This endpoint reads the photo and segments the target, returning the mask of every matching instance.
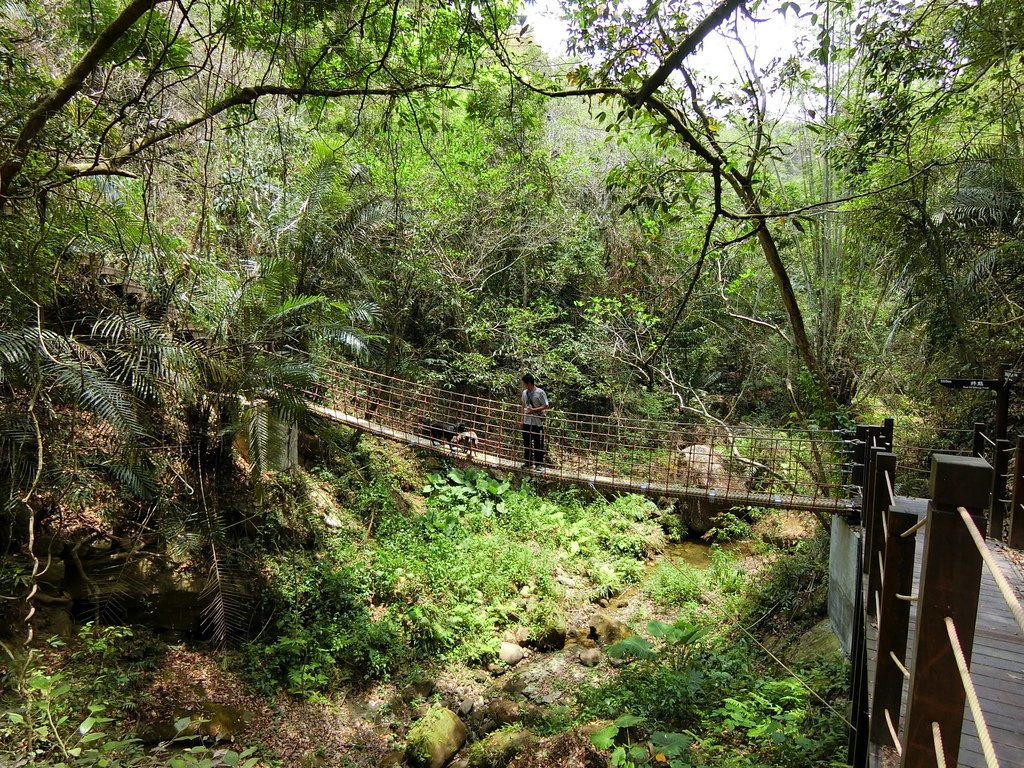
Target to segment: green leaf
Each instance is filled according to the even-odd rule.
[[[614,725],[620,728],[626,728],[634,726],[643,722],[643,718],[629,714],[622,715],[614,721]]]
[[[618,726],[612,725],[595,732],[591,735],[591,742],[599,749],[609,749],[613,744],[619,730]]]
[[[607,652],[610,657],[615,658],[625,658],[631,656],[638,659],[650,661],[657,659],[657,655],[653,650],[653,646],[649,640],[636,636],[632,636],[609,646]]]

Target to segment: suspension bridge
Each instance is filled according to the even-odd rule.
[[[860,426],[854,439],[821,429],[776,429],[591,415],[550,409],[546,420],[547,464],[524,468],[520,445],[521,407],[516,396],[503,401],[459,393],[332,361],[320,367],[317,384],[304,391],[312,412],[339,424],[486,468],[527,473],[555,482],[578,484],[609,491],[713,501],[722,506],[753,506],[833,514],[829,613],[835,630],[845,609],[847,625],[837,631],[851,655],[852,717],[848,761],[858,768],[909,768],[958,765],[981,768],[1024,768],[1024,609],[1019,601],[1024,584],[1024,559],[1007,555],[1024,547],[1024,439],[1011,454],[1007,441],[986,441],[994,447],[991,466],[980,451],[986,442],[976,430],[973,450],[905,448],[900,471],[919,475],[901,479],[904,488],[921,488],[922,475],[930,475],[927,498],[899,496],[891,419],[882,426]],[[474,445],[461,445],[447,439],[455,424],[475,433]],[[832,585],[846,581],[849,593],[834,600]],[[1007,498],[1007,479],[1014,479],[1012,498]]]
[[[311,411],[340,424],[486,468],[521,472],[543,477],[548,481],[584,485],[612,492],[631,492],[674,498],[706,499],[718,504],[826,512],[850,512],[854,507],[852,487],[842,480],[848,469],[844,445],[838,434],[822,429],[777,429],[605,416],[568,412],[553,406],[546,414],[545,435],[547,462],[539,467],[523,467],[520,430],[522,411],[517,392],[507,402],[449,391],[333,361],[319,372],[319,385],[306,391]],[[475,434],[475,445],[471,447],[430,435],[432,427],[461,425]]]

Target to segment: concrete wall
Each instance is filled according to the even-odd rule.
[[[829,564],[830,574],[828,594],[828,613],[831,627],[845,653],[849,656],[852,648],[856,591],[860,585],[858,556],[859,530],[854,530],[841,516],[833,516],[832,520]]]

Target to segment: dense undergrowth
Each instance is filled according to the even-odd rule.
[[[782,668],[761,647],[768,626],[777,643],[799,634],[823,616],[827,550],[817,538],[780,552],[759,544],[758,559],[768,563],[753,580],[726,550],[714,550],[710,569],[666,560],[651,569],[650,559],[665,548],[667,512],[639,495],[607,499],[580,491],[537,488],[528,481],[499,480],[479,471],[443,466],[425,472],[409,457],[365,439],[356,447],[343,435],[308,472],[276,480],[265,501],[303,512],[304,535],[289,535],[280,514],[252,540],[264,590],[252,610],[266,619],[260,631],[239,647],[209,651],[223,667],[241,672],[260,695],[298,697],[328,702],[389,680],[401,684],[439,665],[479,668],[495,660],[503,630],[524,626],[535,639],[565,628],[571,609],[558,578],[582,585],[584,600],[597,603],[629,590],[649,604],[649,620],[632,627],[638,634],[608,649],[621,665],[616,674],[571,692],[575,704],[549,716],[541,730],[549,734],[597,721],[592,738],[614,765],[825,766],[839,763],[845,740],[844,720],[833,708],[842,697],[847,675],[841,662],[821,660]],[[199,743],[188,717],[175,724],[187,740],[153,753],[131,734],[146,718],[140,708],[163,660],[167,645],[143,628],[87,626],[67,641],[55,638],[25,658],[8,659],[6,714],[0,725],[0,754],[13,765],[208,766],[282,762],[262,745],[244,741],[229,750]]]

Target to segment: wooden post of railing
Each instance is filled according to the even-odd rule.
[[[887,418],[883,420],[883,424],[880,431],[881,433],[881,438],[880,445],[887,451],[892,451],[894,443],[894,418]]]
[[[909,599],[912,593],[916,546],[916,536],[902,536],[919,521],[916,513],[895,508],[888,513],[888,533],[885,543],[885,577],[882,581],[878,621],[877,650],[873,687],[871,721],[871,743],[886,746],[894,746],[885,714],[888,710],[890,721],[898,728],[901,713],[911,603]]]
[[[1009,533],[1007,541],[1008,546],[1015,549],[1024,549],[1024,436],[1018,435],[1014,457],[1013,486],[1009,519]]]
[[[866,494],[871,503],[865,505],[864,525],[865,529],[865,562],[868,577],[867,586],[867,616],[876,617],[877,604],[875,598],[880,589],[882,581],[882,564],[880,560],[885,551],[886,543],[883,523],[894,500],[889,498],[889,487],[895,475],[896,461],[896,454],[873,448]],[[885,479],[888,473],[889,482]]]
[[[1007,494],[1007,479],[1011,442],[1006,439],[996,439],[994,448],[995,456],[993,464],[994,470],[991,493],[990,519],[988,533],[989,538],[999,541],[1003,541],[1003,536]]]
[[[862,573],[868,574],[870,565],[866,557],[870,547],[871,522],[874,514],[873,501],[874,474],[872,470],[872,463],[878,452],[877,446],[882,440],[882,427],[875,425],[857,426],[857,432],[859,444],[855,460],[855,471],[859,470],[859,476],[855,482],[861,489],[861,524],[863,531],[864,545],[861,567]]]
[[[869,444],[869,431],[871,427],[864,425],[857,425],[853,442],[854,451],[852,455],[851,484],[863,489],[865,476],[864,469],[866,461],[867,447]]]
[[[935,755],[932,724],[937,723],[941,729],[946,767],[953,768],[957,765],[966,695],[959,681],[959,672],[945,626],[946,616],[954,619],[968,666],[971,658],[983,561],[956,508],[963,505],[978,522],[980,530],[985,531],[984,512],[988,505],[993,469],[984,459],[949,455],[934,455],[932,460],[931,489],[920,582],[915,640],[901,768],[931,768],[938,765]]]

